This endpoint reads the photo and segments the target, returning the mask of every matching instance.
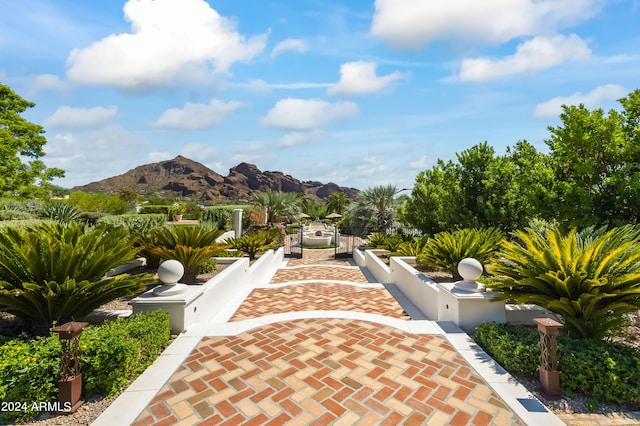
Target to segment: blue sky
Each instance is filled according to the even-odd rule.
[[[640,86],[640,0],[349,0],[295,1],[133,0],[87,1],[69,0],[0,0],[0,81],[36,104],[24,117],[45,127],[47,139],[45,164],[66,170],[66,177],[53,182],[69,188],[123,173],[136,166],[184,155],[224,175],[239,162],[255,163],[260,170],[281,171],[302,180],[316,180],[364,189],[375,185],[394,184],[399,188],[412,187],[416,174],[486,139],[499,153],[523,138],[545,151],[549,125],[557,125],[561,104],[584,104],[590,108],[618,108],[617,100]]]

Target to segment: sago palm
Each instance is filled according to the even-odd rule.
[[[250,261],[254,261],[257,253],[266,251],[277,246],[281,243],[281,233],[279,229],[270,229],[268,230],[261,230],[250,232],[238,238],[233,238],[225,240],[225,242],[235,249],[239,250],[245,253],[249,256]]]
[[[494,258],[504,238],[504,234],[498,228],[478,229],[465,228],[451,232],[442,232],[434,235],[417,259],[418,263],[437,270],[447,270],[451,272],[456,280],[462,279],[457,270],[459,262],[465,258],[474,258],[484,265],[491,262]]]
[[[185,270],[182,281],[188,283],[195,281],[200,266],[209,259],[216,256],[229,246],[215,242],[225,231],[218,229],[207,229],[201,226],[188,226],[176,226],[172,228],[158,228],[150,233],[156,247],[149,250],[150,253],[159,257],[164,260],[168,260],[172,259],[180,261],[183,265]]]
[[[74,223],[67,225],[43,223],[23,230],[8,228],[0,231],[0,307],[30,321],[39,332],[46,330],[52,323],[76,319],[103,304],[120,297],[131,296],[155,281],[149,274],[130,276],[125,274],[105,279],[105,274],[112,269],[134,259],[138,251],[132,247],[126,229],[115,229],[108,231],[104,226],[99,226],[88,232],[84,232],[84,226]]]
[[[518,242],[505,242],[500,253],[502,259],[489,270],[499,278],[491,286],[494,290],[502,292],[500,299],[514,299],[519,303],[534,303],[562,316],[566,328],[570,333],[582,338],[599,339],[616,330],[624,324],[624,314],[636,311],[640,308],[640,229],[628,225],[607,231],[589,229],[580,233],[574,230],[564,234],[556,228],[543,233],[536,232],[530,229],[514,232],[514,236]]]

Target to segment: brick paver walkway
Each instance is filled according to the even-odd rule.
[[[204,337],[137,418],[133,425],[282,425],[503,425],[524,424],[442,336],[410,333],[384,324],[357,319],[313,318],[283,321],[260,326],[234,336]],[[269,285],[252,289],[230,320],[234,322],[279,313],[315,310],[341,310],[377,314],[408,321],[402,308],[380,284],[368,283],[362,271],[349,260],[332,260],[333,250],[305,250],[303,259],[291,260],[275,274]],[[316,266],[320,264],[339,267]]]
[[[170,424],[325,425],[391,425],[404,424],[467,425],[506,425],[523,424],[441,336],[414,335],[389,327],[358,320],[312,319],[275,323],[236,336],[204,338],[198,346],[140,416],[134,425]]]

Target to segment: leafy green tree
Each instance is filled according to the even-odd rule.
[[[637,223],[640,210],[640,141],[639,133],[640,111],[640,89],[636,89],[625,98],[619,100],[622,107],[622,111],[610,110],[607,114],[601,109],[589,110],[584,105],[574,106],[563,106],[563,111],[560,117],[562,125],[550,128],[551,138],[546,141],[554,173],[559,201],[557,204],[559,221],[573,227],[580,227],[592,225],[606,225],[613,226],[630,222]]]
[[[101,193],[91,193],[81,192],[72,192],[66,202],[85,212],[110,212],[114,214],[120,214],[125,213],[128,209],[127,203],[117,196]]]
[[[552,170],[545,155],[537,152],[533,146],[525,141],[519,141],[513,149],[508,148],[506,155],[500,156],[495,155],[494,149],[485,142],[474,146],[456,155],[458,162],[438,160],[437,165],[418,174],[410,197],[401,213],[401,218],[426,234],[431,234],[451,229],[470,227],[498,227],[509,230],[524,226],[531,218],[539,216],[543,212],[553,212],[554,195],[550,190],[554,180]]]
[[[35,104],[24,99],[11,90],[9,86],[0,84],[0,196],[8,195],[31,196],[38,195],[42,196],[48,193],[48,182],[57,177],[64,177],[64,172],[56,168],[47,168],[39,158],[45,155],[43,148],[46,143],[43,127],[32,123],[20,116],[29,108],[33,108]],[[24,157],[34,159],[26,163],[22,162]]]
[[[499,261],[488,270],[498,278],[491,283],[491,288],[502,293],[498,300],[512,299],[519,303],[534,303],[562,316],[566,329],[577,337],[591,339],[600,339],[617,330],[625,323],[624,315],[640,309],[640,228],[629,225],[609,230],[589,228],[581,232],[573,230],[565,234],[556,228],[542,234],[530,229],[513,233],[514,241],[505,242],[499,254]]]
[[[0,307],[28,320],[39,334],[44,332],[55,322],[59,323],[79,318],[101,305],[118,298],[133,295],[155,281],[150,274],[134,275],[122,274],[114,277],[104,278],[107,272],[134,259],[137,251],[132,245],[127,231],[122,228],[107,230],[103,225],[86,232],[81,224],[73,223],[67,225],[43,223],[23,230],[8,228],[0,230]]]

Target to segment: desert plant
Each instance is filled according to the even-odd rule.
[[[97,307],[116,298],[133,295],[155,281],[149,274],[131,276],[124,274],[107,278],[103,278],[109,270],[132,260],[138,252],[130,244],[127,231],[123,229],[115,229],[108,232],[102,225],[85,233],[83,226],[75,223],[66,225],[42,223],[22,230],[8,228],[0,230],[0,307],[30,321],[36,332],[46,330],[53,323],[74,319],[87,314]]]
[[[73,221],[78,218],[81,212],[79,209],[72,205],[64,203],[58,202],[54,202],[45,205],[41,212],[41,217],[61,223],[68,223]]]
[[[238,238],[231,238],[224,241],[232,247],[245,253],[249,256],[250,261],[255,260],[256,254],[262,252],[279,245],[281,241],[281,230],[273,228],[273,229],[252,231]]]
[[[426,248],[430,239],[427,235],[422,237],[415,237],[410,241],[406,241],[399,245],[397,251],[400,255],[407,256],[418,256],[426,253]]]
[[[423,254],[417,257],[417,263],[436,270],[447,270],[451,272],[456,280],[462,279],[457,270],[458,263],[465,258],[474,258],[484,265],[492,261],[504,238],[504,234],[498,229],[493,228],[481,229],[466,228],[450,232],[440,232],[432,237],[426,247]]]
[[[375,233],[368,236],[366,241],[365,247],[379,249],[383,249],[387,245],[388,235],[383,233]]]
[[[625,323],[625,314],[636,311],[640,308],[640,228],[628,225],[607,231],[588,229],[582,232],[574,230],[564,234],[558,229],[550,230],[543,234],[530,229],[512,233],[518,242],[505,242],[500,252],[501,260],[489,269],[499,278],[492,283],[492,289],[503,293],[498,299],[513,299],[519,303],[534,303],[562,316],[567,331],[582,338],[599,339],[622,327]]]
[[[149,238],[154,239],[155,248],[150,249],[150,253],[158,256],[164,260],[174,259],[179,261],[183,264],[185,272],[182,280],[187,283],[195,281],[198,272],[201,265],[209,259],[216,256],[222,251],[229,246],[215,242],[224,232],[219,229],[210,230],[200,226],[176,226],[168,227],[158,228],[151,232]]]
[[[200,218],[200,222],[214,223],[218,228],[226,230],[230,230],[232,226],[232,221],[233,209],[222,206],[218,206],[216,207],[208,207],[202,210]]]

